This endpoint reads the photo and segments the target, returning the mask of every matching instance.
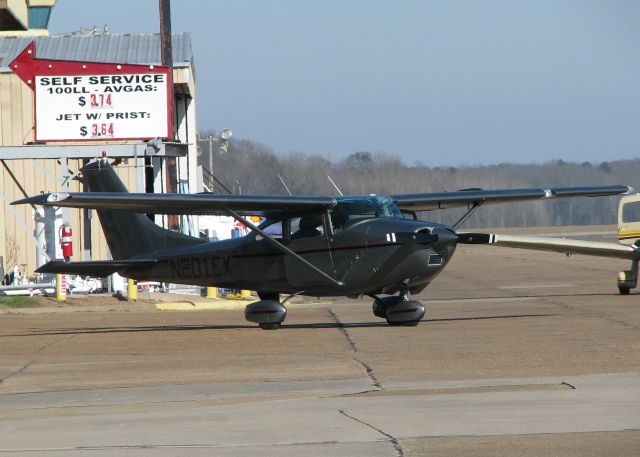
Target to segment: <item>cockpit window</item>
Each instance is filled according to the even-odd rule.
[[[624,223],[636,222],[640,221],[640,201],[635,201],[637,202],[632,202],[624,204],[622,214],[622,218]]]
[[[335,233],[351,225],[364,220],[376,218],[388,218],[403,219],[404,217],[395,203],[390,197],[382,196],[370,196],[366,197],[338,197],[336,206],[331,212],[331,224]]]

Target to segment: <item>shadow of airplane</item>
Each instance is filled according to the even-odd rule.
[[[18,337],[41,336],[95,334],[124,333],[156,332],[183,331],[226,330],[241,330],[246,329],[257,330],[257,326],[248,324],[203,325],[170,325],[127,327],[94,327],[57,329],[40,331],[36,330],[28,333],[0,335],[0,337]],[[314,330],[325,329],[375,328],[396,328],[388,325],[384,320],[375,322],[336,322],[293,324],[283,324],[280,331],[303,329],[310,329]],[[429,319],[421,321],[421,325],[428,325],[432,323],[440,323],[483,320],[508,319],[557,316],[561,314],[519,314],[515,315],[506,315]]]
[[[537,298],[541,299],[548,298],[579,297],[629,297],[620,295],[616,292],[606,293],[590,293],[569,292],[565,293],[542,294],[544,293],[508,296],[484,296],[480,297],[476,296],[470,297],[450,297],[436,298],[432,296],[427,297],[415,296],[411,297],[420,300],[424,300],[428,303],[426,304],[433,303],[455,301],[467,301],[490,300],[492,299],[504,301],[511,300],[515,300],[525,298]],[[635,292],[631,291],[630,295],[640,295],[640,292]]]

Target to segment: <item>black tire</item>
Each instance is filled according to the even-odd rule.
[[[264,330],[276,330],[281,328],[281,323],[277,322],[275,323],[263,323],[259,324],[259,327]]]
[[[630,288],[628,287],[619,287],[619,291],[620,295],[629,295],[630,293]]]
[[[408,326],[406,327],[412,326],[416,326],[418,325],[420,321],[419,320],[403,322],[389,322],[387,319],[387,323],[391,326]]]

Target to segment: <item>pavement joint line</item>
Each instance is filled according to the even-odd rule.
[[[586,317],[597,318],[613,323],[618,324],[631,329],[640,330],[640,327],[629,323],[618,320],[590,311],[586,312],[580,309],[573,306],[550,299],[551,297],[542,296],[539,298],[543,301],[563,308]]]
[[[153,449],[212,449],[239,448],[237,449],[259,447],[254,444],[228,444],[203,443],[199,444],[147,444],[115,445],[78,446],[70,447],[25,448],[0,449],[0,454],[10,453],[37,452],[53,452],[86,451],[132,450]],[[369,443],[362,441],[310,441],[308,442],[276,443],[259,445],[260,448],[302,447],[332,444],[348,444]]]
[[[388,439],[393,446],[399,457],[404,457],[405,455],[403,450],[397,438],[372,425],[349,414],[343,410],[338,410],[340,414],[370,428],[379,433]]]

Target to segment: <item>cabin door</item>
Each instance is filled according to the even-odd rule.
[[[324,218],[321,214],[291,219],[289,236],[286,246],[310,263],[331,277],[334,276],[332,259],[325,227]],[[288,282],[292,285],[302,290],[314,286],[329,285],[329,281],[304,264],[298,259],[290,255],[285,255],[285,270]]]

